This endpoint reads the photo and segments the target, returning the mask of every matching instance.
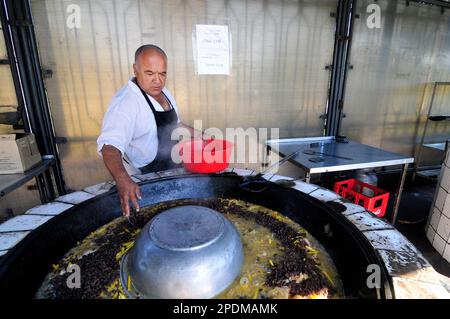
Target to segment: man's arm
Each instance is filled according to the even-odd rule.
[[[104,145],[101,150],[103,158],[105,165],[115,180],[116,184],[119,194],[121,205],[122,211],[127,218],[130,214],[130,206],[129,204],[130,200],[136,211],[139,211],[138,199],[141,199],[141,194],[139,186],[134,182],[132,180],[128,174],[123,164],[122,159],[121,152],[116,148],[110,145]]]

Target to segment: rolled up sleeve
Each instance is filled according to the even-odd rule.
[[[101,151],[104,145],[110,145],[116,148],[121,152],[123,156],[126,151],[126,149],[133,137],[134,128],[135,122],[131,119],[130,115],[122,111],[122,109],[119,104],[117,107],[111,107],[107,112],[104,117],[103,122],[101,133],[97,140],[97,151],[100,157],[102,155]]]

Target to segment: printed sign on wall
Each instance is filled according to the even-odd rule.
[[[197,64],[197,70],[198,74],[210,74],[229,75],[230,71],[230,46],[228,26],[218,25],[196,25],[196,42]]]

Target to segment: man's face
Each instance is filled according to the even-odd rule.
[[[164,56],[157,52],[153,50],[147,50],[141,53],[133,67],[136,78],[139,85],[145,92],[153,97],[158,97],[165,85],[167,68],[167,62]]]

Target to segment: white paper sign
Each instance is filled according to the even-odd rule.
[[[215,74],[228,75],[230,70],[230,48],[228,26],[216,25],[196,25],[196,31],[197,63],[197,68],[198,74]]]

